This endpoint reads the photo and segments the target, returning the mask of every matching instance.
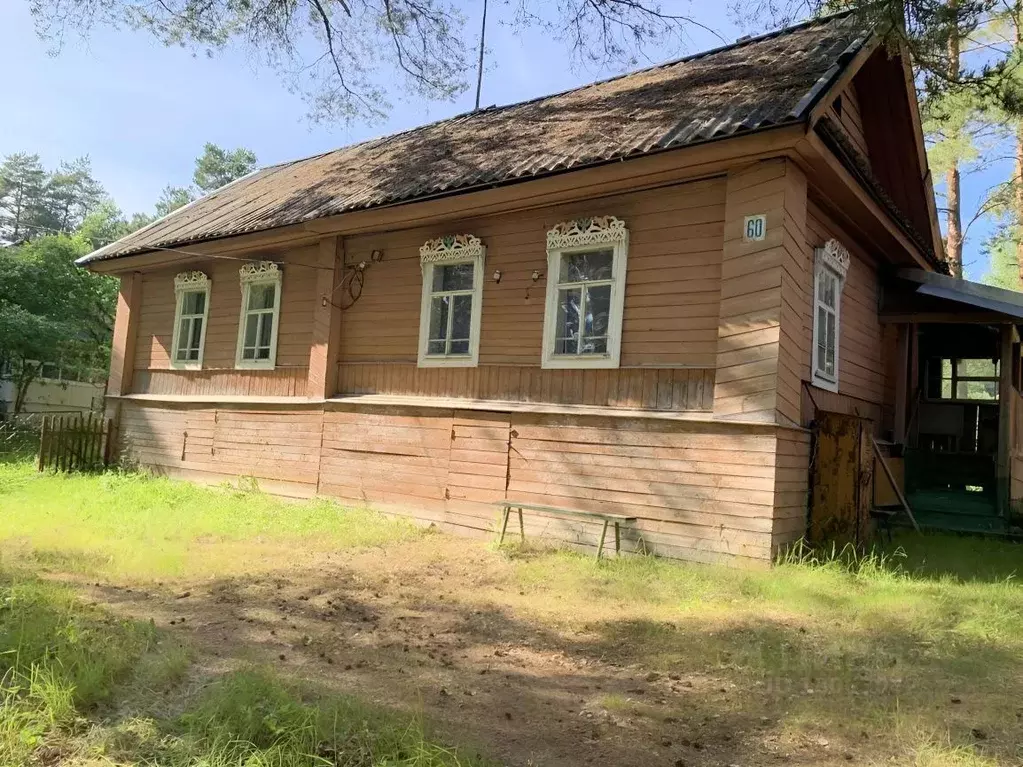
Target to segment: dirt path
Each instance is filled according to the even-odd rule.
[[[555,629],[527,616],[530,595],[516,586],[505,558],[470,542],[438,536],[427,548],[420,543],[348,555],[334,555],[283,573],[231,579],[143,586],[76,581],[86,597],[122,615],[147,620],[185,637],[210,666],[256,661],[376,703],[424,715],[444,739],[485,753],[509,765],[703,765],[848,764],[855,755],[824,740],[791,739],[770,719],[743,710],[731,681],[712,677],[649,672],[624,648],[617,652],[594,640],[584,628]]]

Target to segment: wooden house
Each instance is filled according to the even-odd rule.
[[[632,517],[623,547],[692,560],[759,565],[807,530],[812,428],[819,410],[856,416],[896,454],[939,405],[916,395],[927,375],[940,399],[945,374],[922,372],[920,350],[943,336],[922,323],[963,319],[991,345],[982,355],[1003,360],[991,378],[1003,403],[1019,398],[1017,321],[1023,310],[1007,290],[972,303],[973,286],[947,277],[910,69],[848,15],[837,15],[554,96],[471,113],[324,154],[259,170],[82,259],[89,269],[121,277],[108,397],[125,457],[167,475],[212,482],[251,476],[269,493],[344,498],[479,536],[494,531],[495,501],[508,498]],[[584,520],[532,513],[526,530],[592,546],[598,526]],[[1007,489],[1010,462],[1006,404],[990,465]],[[963,437],[977,415],[945,427]],[[943,360],[967,357],[969,340]],[[939,452],[925,430],[920,445]],[[1023,473],[1011,487],[1023,495]]]

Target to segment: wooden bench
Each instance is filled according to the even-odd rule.
[[[620,524],[624,522],[634,522],[637,518],[623,515],[584,511],[569,509],[512,500],[493,502],[493,505],[502,509],[502,523],[499,541],[499,545],[503,543],[507,529],[509,517],[512,510],[517,510],[519,522],[521,541],[525,542],[523,515],[523,510],[537,511],[562,516],[567,516],[602,521],[603,525],[597,550],[596,558],[600,560],[609,525],[614,524],[614,536],[616,556],[620,554]]]

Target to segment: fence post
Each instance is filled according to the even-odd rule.
[[[38,461],[38,471],[41,472],[45,469],[45,454],[48,435],[47,427],[50,416],[43,415],[40,434],[40,441]]]

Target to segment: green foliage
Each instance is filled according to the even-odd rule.
[[[155,214],[157,218],[161,218],[191,202],[195,199],[193,191],[186,187],[175,187],[169,184],[163,190],[155,206]]]
[[[207,142],[204,147],[203,154],[197,158],[193,181],[202,194],[207,194],[253,171],[257,164],[257,157],[252,151],[241,147],[231,151],[226,150],[215,144]]]
[[[83,239],[59,235],[48,235],[19,246],[0,250],[0,361],[13,370],[17,390],[14,411],[18,413],[27,387],[38,374],[42,363],[58,362],[89,377],[101,377],[106,367],[116,301],[117,282],[111,278],[92,274],[74,264],[76,258],[92,249]]]
[[[988,257],[988,271],[982,276],[981,281],[989,285],[1017,291],[1021,290],[1020,272],[1015,238],[1011,236],[1011,230],[1006,229],[994,236],[985,245],[984,249]]]
[[[0,242],[16,243],[34,236],[44,230],[46,219],[45,194],[47,177],[38,155],[17,153],[6,156],[0,166]]]

